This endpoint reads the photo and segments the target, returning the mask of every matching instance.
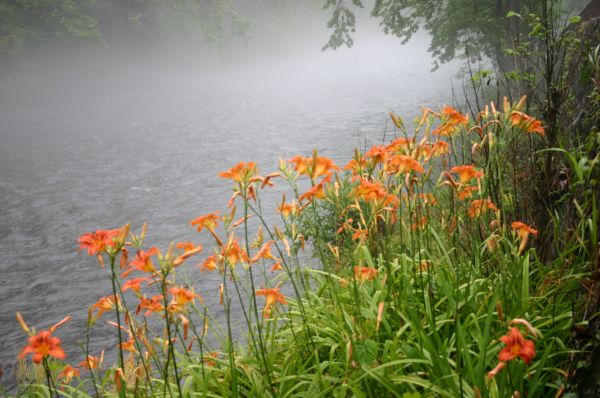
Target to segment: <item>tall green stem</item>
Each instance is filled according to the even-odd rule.
[[[117,275],[115,270],[115,266],[116,254],[110,255],[111,275],[111,279],[112,285],[113,295],[115,302],[115,308],[117,320],[118,330],[118,338],[119,356],[120,366],[125,374],[124,363],[124,358],[122,345],[123,341],[122,336],[120,315],[119,300],[119,296],[117,296]]]

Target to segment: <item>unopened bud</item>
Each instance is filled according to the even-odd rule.
[[[520,99],[518,103],[515,105],[514,110],[519,110],[524,106],[527,96],[525,95],[523,95]]]
[[[16,314],[16,318],[21,327],[25,332],[26,333],[31,336],[32,334],[32,333],[24,320],[22,316],[18,311]]]
[[[504,320],[504,316],[503,311],[502,304],[500,300],[497,300],[496,303],[496,310],[497,312],[498,318],[502,323]]]

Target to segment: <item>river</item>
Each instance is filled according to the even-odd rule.
[[[102,228],[115,228],[129,222],[136,228],[148,220],[148,242],[165,249],[172,240],[200,240],[188,222],[196,216],[223,208],[230,194],[230,183],[216,175],[240,161],[256,161],[265,173],[275,171],[278,157],[288,158],[296,154],[309,155],[314,148],[342,165],[351,158],[354,146],[381,141],[385,130],[390,131],[386,113],[392,110],[406,119],[408,126],[423,106],[440,106],[451,101],[451,85],[458,67],[452,63],[431,74],[425,41],[403,46],[397,40],[387,39],[363,43],[350,50],[320,53],[319,49],[262,63],[234,64],[209,74],[182,73],[165,75],[134,74],[99,83],[103,86],[74,83],[68,87],[37,93],[31,88],[33,101],[12,100],[4,90],[0,117],[0,362],[5,370],[4,383],[11,378],[11,368],[26,338],[15,319],[15,311],[20,311],[30,325],[43,329],[69,314],[74,321],[59,330],[70,363],[77,363],[82,357],[80,346],[87,307],[110,292],[109,273],[84,253],[79,254],[76,239],[85,232]],[[188,264],[190,279],[219,316],[217,276],[200,273]],[[111,327],[102,324],[91,339],[95,354],[101,348],[114,347],[114,334],[101,333]]]

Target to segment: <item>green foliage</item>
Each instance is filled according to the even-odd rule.
[[[233,0],[212,0],[199,2],[191,0],[163,1],[155,0],[26,0],[18,1],[0,0],[0,61],[42,49],[85,48],[146,48],[170,44],[175,40],[201,41],[217,47],[222,46],[231,36],[246,37],[250,25],[238,14]]]
[[[523,28],[511,18],[532,14],[539,14],[549,1],[543,0],[516,2],[509,0],[485,0],[481,1],[461,0],[438,1],[434,0],[376,0],[370,14],[379,20],[383,32],[399,37],[405,44],[421,28],[431,35],[430,51],[434,57],[434,68],[457,57],[465,57],[472,61],[480,60],[484,57],[503,64],[502,50],[518,42]],[[351,46],[353,42],[350,34],[355,31],[355,19],[353,12],[344,0],[326,0],[323,8],[334,8],[328,27],[334,30],[330,39],[324,48],[337,48],[342,45]],[[580,6],[581,1],[566,2],[563,12],[570,12]],[[576,22],[578,17],[573,17],[569,21]],[[352,1],[357,5],[363,7],[360,2]],[[540,34],[541,24],[536,32]]]
[[[333,31],[328,42],[324,45],[323,50],[330,48],[335,49],[345,45],[350,48],[353,44],[352,33],[355,32],[355,25],[356,21],[354,13],[340,1],[334,0],[326,0],[323,9],[334,8],[331,17],[327,23],[327,27],[334,30]],[[360,0],[351,0],[355,6],[362,7],[362,4]]]
[[[82,42],[85,43],[100,44],[102,35],[98,27],[97,20],[90,15],[96,4],[95,0],[44,0],[12,1],[2,0],[0,4],[0,57],[3,58],[8,56],[22,53],[32,47],[48,45],[70,45]]]
[[[405,44],[421,27],[430,33],[432,38],[429,49],[435,57],[435,67],[454,58],[459,55],[468,55],[473,58],[478,58],[482,55],[493,56],[502,38],[506,37],[507,31],[498,14],[498,2],[489,0],[475,2],[467,0],[438,1],[404,0],[377,0],[371,12],[372,16],[378,19],[384,32],[399,37]],[[326,7],[336,4],[334,15],[327,26],[334,29],[332,37],[325,47],[336,48],[343,44],[352,45],[351,37],[344,40],[337,40],[340,32],[352,32],[355,28],[355,19],[347,6],[341,1],[336,2],[328,1]],[[343,10],[344,18],[335,17]]]

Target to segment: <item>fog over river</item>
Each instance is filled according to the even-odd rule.
[[[157,68],[149,72],[143,65],[115,76],[105,73],[92,83],[75,75],[53,85],[27,83],[28,95],[14,95],[21,82],[3,82],[0,106],[0,362],[8,373],[27,338],[14,318],[18,310],[30,324],[42,329],[71,314],[74,321],[59,330],[70,363],[78,363],[82,356],[78,341],[82,339],[87,308],[99,298],[110,294],[109,270],[100,268],[95,259],[79,253],[76,241],[81,234],[100,228],[116,228],[128,222],[138,231],[143,222],[148,221],[147,245],[154,244],[165,250],[171,241],[191,240],[205,244],[205,252],[185,265],[189,279],[218,317],[224,316],[218,302],[218,274],[201,273],[194,266],[211,252],[210,242],[189,226],[190,219],[224,207],[231,193],[231,182],[216,176],[240,161],[256,161],[264,174],[277,170],[278,157],[287,159],[296,154],[309,155],[314,147],[341,166],[352,157],[354,147],[381,142],[385,130],[392,132],[386,115],[392,109],[410,124],[423,105],[436,107],[452,102],[451,88],[458,68],[457,64],[446,65],[432,74],[426,38],[418,38],[403,47],[398,39],[380,36],[357,42],[354,49],[322,52],[318,45],[281,58],[244,63],[233,61],[210,73],[189,70],[166,73]],[[92,354],[115,347],[114,329],[101,321],[92,336]],[[268,200],[264,209],[274,216],[274,205]]]

